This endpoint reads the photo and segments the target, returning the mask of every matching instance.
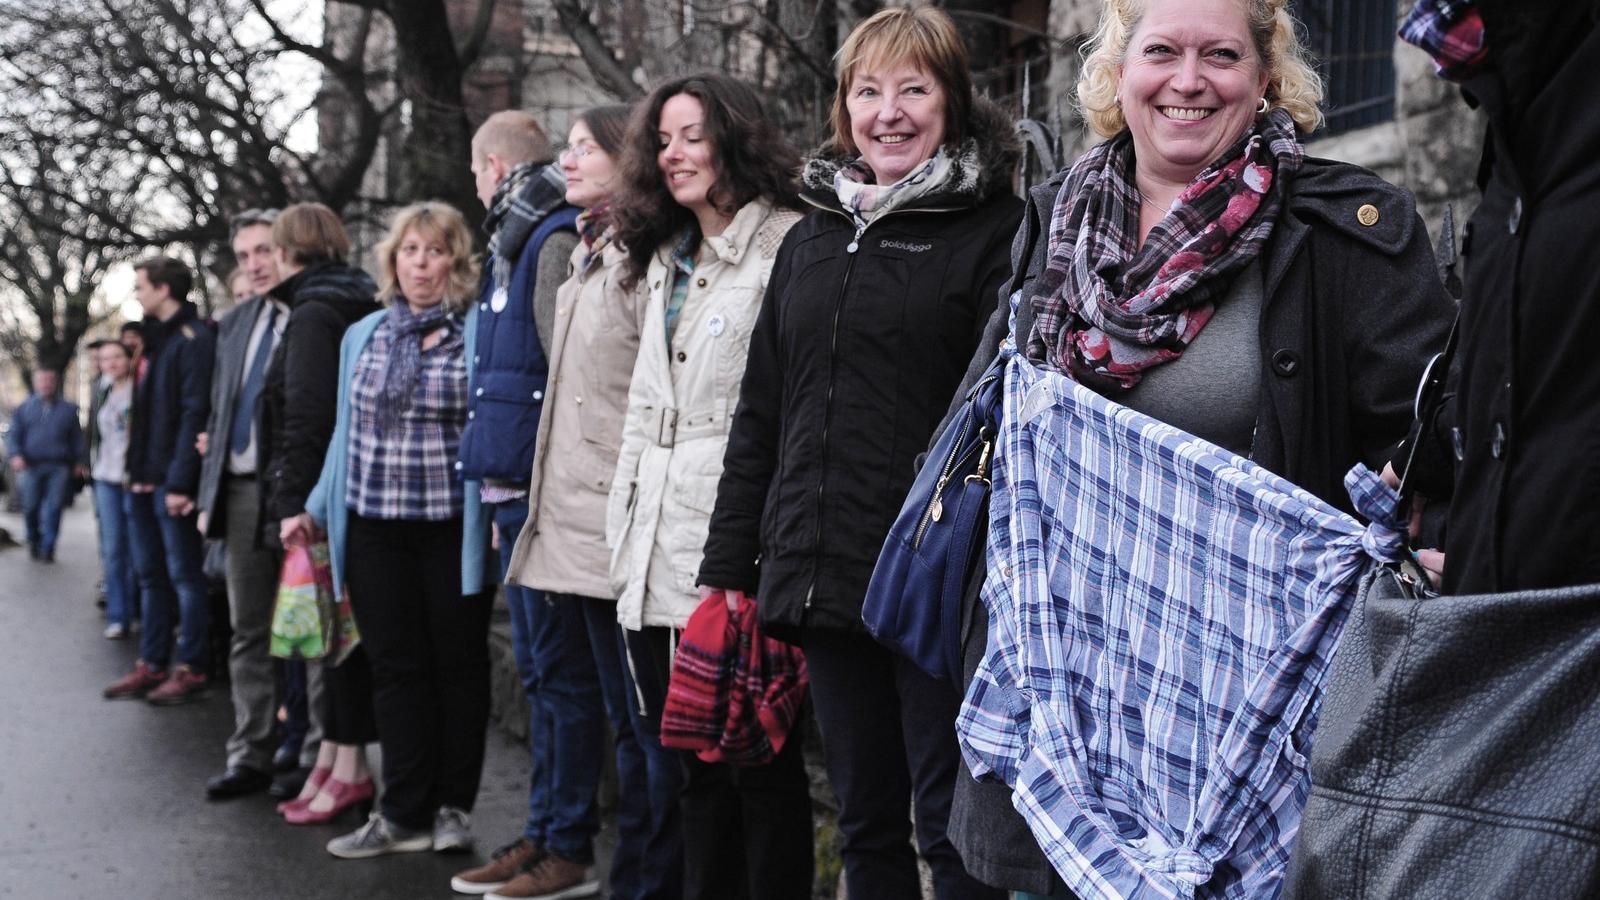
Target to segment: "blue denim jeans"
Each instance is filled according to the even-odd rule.
[[[100,553],[106,597],[106,619],[110,623],[128,628],[137,605],[137,580],[130,556],[128,527],[124,504],[125,492],[119,483],[97,480],[93,484],[96,513],[99,521]]]
[[[41,556],[52,556],[58,536],[60,522],[70,483],[71,465],[59,462],[38,462],[29,464],[19,476],[18,485],[25,522],[27,543]]]
[[[666,900],[677,896],[682,873],[674,855],[662,862],[652,851],[653,821],[648,766],[644,752],[635,735],[630,708],[636,694],[624,661],[622,630],[616,619],[616,604],[613,600],[559,595],[554,602],[575,605],[581,610],[600,685],[606,713],[613,734],[618,786],[616,814],[619,834],[608,880],[613,900]]]
[[[165,670],[174,655],[172,644],[174,606],[179,616],[179,633],[175,661],[199,672],[205,672],[205,650],[209,611],[206,581],[202,570],[204,542],[196,527],[196,516],[171,517],[165,510],[165,490],[159,489],[152,493],[125,493],[129,530],[129,544],[142,593],[143,617],[140,656],[153,670]]]
[[[532,754],[528,818],[523,836],[567,859],[586,864],[593,860],[593,840],[599,828],[597,789],[601,771],[604,740],[604,716],[600,685],[582,611],[576,604],[552,602],[540,591],[503,585],[511,616],[514,653],[530,709],[530,746]],[[510,552],[527,517],[526,499],[495,505],[494,521],[500,537],[502,582],[508,569]]]

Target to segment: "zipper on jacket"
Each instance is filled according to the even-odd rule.
[[[871,225],[897,214],[957,212],[960,207],[918,209],[892,210],[867,223],[856,225],[853,236],[846,248],[849,258],[837,297],[830,339],[830,368],[824,408],[824,425],[821,433],[820,456],[824,463],[824,473],[819,480],[816,496],[817,504],[817,519],[815,533],[816,552],[813,573],[802,607],[802,623],[812,607],[817,579],[817,572],[821,565],[822,510],[825,491],[825,473],[828,437],[835,377],[838,335],[843,303],[847,293],[862,235]],[[854,224],[854,219],[840,208],[824,205],[802,195],[805,200],[817,208],[839,215]]]
[[[821,558],[822,519],[828,439],[831,421],[832,398],[834,393],[838,336],[843,304],[855,263],[861,234],[866,230],[866,225],[857,226],[855,234],[846,249],[849,257],[840,289],[837,295],[831,331],[830,342],[829,376],[824,405],[824,424],[821,432],[819,457],[824,463],[823,473],[819,478],[816,497],[817,507],[815,537],[816,554],[812,578],[803,604],[802,621],[812,606]]]

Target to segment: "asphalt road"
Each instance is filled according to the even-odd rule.
[[[162,709],[137,701],[102,701],[100,688],[129,669],[136,654],[135,641],[107,642],[93,596],[98,573],[93,518],[84,497],[67,513],[54,566],[31,562],[23,546],[0,550],[0,632],[8,646],[0,655],[0,898],[158,900],[450,898],[449,876],[518,834],[526,811],[527,753],[492,727],[483,783],[473,823],[480,853],[453,857],[423,852],[361,861],[337,861],[322,849],[327,840],[358,825],[353,812],[335,825],[296,828],[283,823],[265,794],[223,802],[205,800],[203,781],[221,770],[233,713],[223,686],[198,703]],[[20,516],[0,513],[0,526],[21,540]]]

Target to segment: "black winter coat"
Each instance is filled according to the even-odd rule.
[[[830,185],[836,161],[821,159],[808,166],[806,198],[818,207],[789,232],[780,251],[756,322],[698,583],[754,592],[764,628],[775,637],[797,641],[800,627],[860,631],[863,596],[882,544],[914,478],[914,459],[924,451],[970,358],[1010,267],[1007,251],[1023,206],[1011,191],[1011,175],[1018,153],[1004,118],[981,127],[986,143],[969,140],[951,187],[914,208],[889,212],[858,235]]]
[[[1251,459],[1344,510],[1353,510],[1341,479],[1355,462],[1381,465],[1408,431],[1415,386],[1428,359],[1444,346],[1454,307],[1438,276],[1425,228],[1409,193],[1356,166],[1309,157],[1288,187],[1286,207],[1261,255],[1265,294],[1260,327],[1263,370]],[[1010,802],[1011,789],[994,782],[977,783],[964,770],[958,778],[949,831],[971,874],[989,884],[1045,894],[1057,883],[1055,874]],[[1022,289],[1043,270],[1043,235],[1066,172],[1030,191],[1028,209],[1012,250],[1022,273],[1010,288]],[[970,681],[986,644],[987,626],[975,579],[968,589],[963,652],[966,681]],[[997,311],[962,386],[973,383],[988,366],[1006,329],[1005,316]],[[1362,225],[1356,215],[1368,203],[1379,212],[1375,225]],[[1031,325],[1031,310],[1019,310],[1017,328],[1024,333]]]
[[[196,497],[200,483],[201,457],[196,447],[197,436],[206,429],[210,405],[210,389],[215,349],[214,327],[200,318],[195,304],[184,300],[177,313],[164,322],[148,317],[143,321],[147,368],[135,386],[128,453],[129,481],[134,484],[150,484],[174,494]]]
[[[263,473],[262,515],[267,524],[304,512],[306,499],[317,481],[334,428],[336,414],[340,344],[347,327],[378,308],[374,298],[377,288],[368,273],[341,262],[310,267],[283,281],[269,293],[291,308],[284,333],[269,363],[262,390],[258,420],[259,450],[258,472]],[[276,528],[268,527],[266,533],[276,535]]]
[[[1457,393],[1425,457],[1442,470],[1419,475],[1422,484],[1451,484],[1450,462],[1457,457],[1447,531],[1444,585],[1446,593],[1484,593],[1600,583],[1600,368],[1595,359],[1600,333],[1600,269],[1593,260],[1600,238],[1600,58],[1600,4],[1567,0],[1480,1],[1492,67],[1463,86],[1488,112],[1491,136],[1485,151],[1482,201],[1464,231],[1465,282],[1457,356]]]

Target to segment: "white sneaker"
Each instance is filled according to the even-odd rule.
[[[437,811],[433,829],[432,844],[434,852],[464,852],[472,849],[473,841],[470,831],[470,814],[459,808],[444,806]]]
[[[380,812],[374,811],[365,825],[351,833],[331,840],[326,848],[331,855],[345,859],[358,859],[374,857],[391,853],[426,851],[432,847],[432,835],[426,831],[412,831],[400,828],[388,822]]]
[[[107,625],[103,633],[105,639],[112,640],[119,640],[127,637],[127,630],[121,623],[112,623]]]

